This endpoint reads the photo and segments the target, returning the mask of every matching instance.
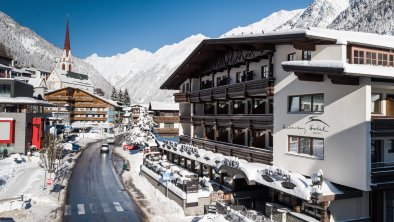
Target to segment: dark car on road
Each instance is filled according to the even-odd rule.
[[[102,144],[101,147],[100,152],[103,153],[109,153],[109,148],[108,144]]]

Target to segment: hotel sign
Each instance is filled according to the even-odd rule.
[[[328,133],[329,131],[330,126],[325,122],[316,116],[310,116],[307,121],[303,124],[283,125],[283,129],[289,130],[293,130],[301,132],[303,134],[307,134],[320,135],[323,133]]]

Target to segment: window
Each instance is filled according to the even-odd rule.
[[[294,57],[296,57],[296,53],[294,52],[295,53],[291,53],[287,55],[287,61],[293,61],[297,58]]]
[[[394,55],[390,55],[389,58],[389,66],[394,66]]]
[[[263,99],[253,99],[252,104],[252,109],[251,114],[265,114],[265,103]]]
[[[11,87],[12,86],[8,85],[3,84],[5,85],[0,85],[0,97],[11,97]]]
[[[174,128],[174,123],[164,123],[164,128]]]
[[[389,140],[388,143],[388,153],[394,153],[394,140],[392,139],[393,140]]]
[[[238,83],[242,82],[242,77],[241,72],[237,72],[236,75],[236,83]]]
[[[227,101],[218,101],[217,104],[218,104],[217,109],[217,114],[228,114],[228,108]]]
[[[309,155],[315,157],[319,159],[324,159],[324,139],[320,138],[305,137],[293,136],[289,136],[288,145],[288,152],[302,154]]]
[[[190,83],[186,83],[186,91],[189,92],[190,90]]]
[[[368,52],[367,50],[366,55],[366,64],[377,65],[377,61],[376,52]]]
[[[381,94],[373,93],[372,92],[371,99],[371,113],[381,113]]]
[[[305,60],[310,61],[312,56],[312,52],[310,51],[302,51],[302,59]]]
[[[364,64],[364,51],[358,50],[354,50],[354,55],[353,59],[354,59],[353,63],[356,64]]]
[[[388,55],[383,53],[378,53],[378,65],[387,66],[388,64]]]
[[[291,112],[323,112],[324,110],[324,95],[322,94],[314,94],[310,95],[292,96],[289,97],[289,106],[288,111]]]
[[[269,74],[269,70],[267,65],[263,66],[261,66],[261,78],[267,78]]]
[[[245,114],[245,104],[243,100],[234,100],[233,103],[233,114]]]

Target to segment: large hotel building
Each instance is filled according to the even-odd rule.
[[[293,30],[286,32],[274,32],[260,35],[204,40],[163,84],[162,89],[180,90],[175,95],[175,100],[179,105],[180,117],[179,142],[195,148],[181,152],[168,146],[161,146],[162,152],[167,153],[168,159],[202,174],[204,169],[210,170],[207,176],[233,191],[253,189],[257,186],[260,190],[250,194],[254,202],[273,203],[273,207],[284,207],[299,214],[322,221],[394,221],[394,132],[394,37],[370,34],[311,28],[307,30]],[[254,209],[267,212],[267,205],[254,204]]]

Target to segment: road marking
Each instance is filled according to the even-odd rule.
[[[122,207],[119,202],[113,202],[113,203],[115,207],[118,212],[124,211]]]
[[[109,204],[105,203],[102,203],[102,206],[105,213],[111,212],[110,207],[109,209]]]
[[[78,210],[78,214],[81,215],[81,214],[85,214],[85,211],[84,204],[78,204],[77,206]]]
[[[65,211],[64,215],[67,216],[67,215],[71,215],[71,206],[69,205],[65,205]]]
[[[92,214],[96,214],[97,213],[97,209],[94,204],[91,203],[90,205],[90,209],[92,213]]]

